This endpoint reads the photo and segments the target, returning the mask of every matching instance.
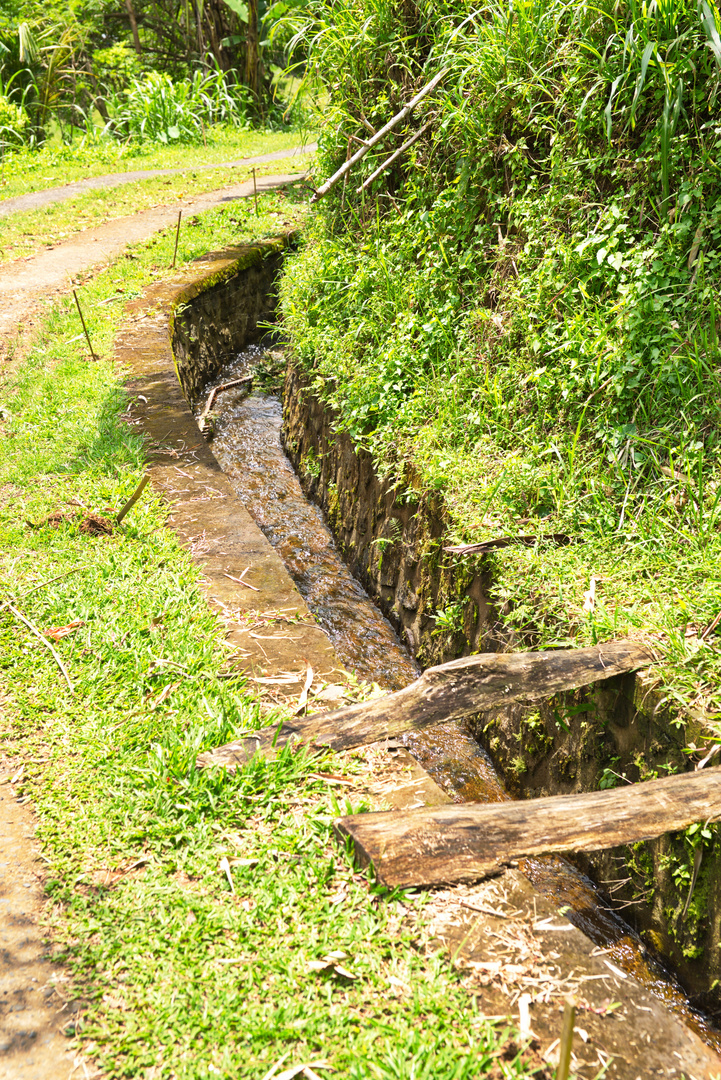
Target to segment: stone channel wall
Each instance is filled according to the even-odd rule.
[[[204,261],[212,259],[214,255],[233,260],[232,266],[214,279],[203,278],[187,288],[176,305],[171,331],[177,374],[186,398],[191,405],[197,402],[204,387],[229,359],[266,332],[262,324],[273,318],[276,302],[275,282],[282,264],[285,249],[293,243],[293,234],[268,241],[259,241],[245,247],[202,256]]]
[[[369,453],[355,450],[347,433],[335,433],[333,411],[314,397],[303,374],[290,363],[284,387],[284,444],[307,495],[323,508],[345,561],[407,642],[422,667],[472,653],[523,646],[504,628],[502,614],[494,609],[489,597],[490,575],[482,557],[458,559],[442,552],[447,523],[441,498],[421,492],[411,477],[396,488],[376,475]],[[600,783],[623,784],[694,767],[686,748],[694,738],[694,723],[679,725],[660,701],[648,677],[629,675],[607,680],[591,688],[563,694],[535,706],[513,705],[471,718],[472,731],[491,755],[509,790],[517,797],[538,797],[598,789]],[[577,860],[643,934],[650,949],[671,962],[690,994],[703,1006],[721,1015],[721,862],[712,846],[703,860],[691,901],[683,917],[694,862],[693,844],[682,835],[666,834],[657,840],[597,854]],[[440,611],[449,613],[440,629],[435,615]]]

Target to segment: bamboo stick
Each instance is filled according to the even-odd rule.
[[[333,174],[315,193],[311,200],[312,203],[316,202],[331,190],[340,179],[360,160],[390,131],[409,115],[413,108],[437,86],[447,73],[448,69],[444,68],[423,89],[380,130]]]
[[[376,169],[357,189],[356,193],[359,194],[368,188],[372,182],[396,160],[400,155],[417,141],[425,132],[431,126],[429,121],[417,132],[407,140]]]

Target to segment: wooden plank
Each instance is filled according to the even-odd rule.
[[[721,767],[704,770],[602,791],[495,804],[465,804],[400,812],[386,812],[354,815],[339,819],[334,826],[339,838],[351,837],[359,864],[372,864],[380,881],[389,887],[426,886],[477,880],[498,872],[512,860],[536,855],[563,852],[595,851],[651,839],[697,822],[721,818]]]
[[[537,700],[649,665],[655,659],[650,651],[638,642],[626,639],[579,650],[550,650],[534,652],[481,654],[462,658],[426,670],[420,678],[402,690],[373,701],[284,723],[281,728],[268,727],[199,756],[198,767],[222,766],[232,770],[246,762],[257,752],[272,757],[276,750],[295,740],[314,746],[343,750],[371,743],[447,720],[461,718],[482,710],[520,700]]]

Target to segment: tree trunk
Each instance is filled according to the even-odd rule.
[[[256,99],[258,98],[259,48],[258,0],[248,0],[248,17],[246,47],[245,83],[251,91]]]
[[[136,52],[139,57],[142,55],[142,51],[138,28],[137,20],[133,5],[132,0],[125,0],[126,7],[130,23]]]

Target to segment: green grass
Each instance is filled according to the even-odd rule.
[[[411,1],[399,16],[388,0],[369,0],[341,9],[318,0],[309,34],[314,67],[329,93],[320,140],[318,175],[330,176],[347,156],[347,132],[363,138],[364,120],[377,129],[443,66],[449,74],[407,127],[390,137],[324,199],[306,247],[286,272],[282,305],[296,355],[345,428],[410,499],[441,495],[448,522],[447,540],[473,542],[516,534],[566,533],[577,542],[566,547],[508,548],[485,558],[499,614],[527,646],[579,643],[630,633],[652,640],[660,655],[659,682],[673,704],[717,717],[721,711],[721,642],[712,624],[721,607],[721,357],[719,346],[721,203],[720,130],[712,118],[721,79],[718,10],[687,0],[652,5],[570,4],[561,0],[529,0],[517,6],[439,3],[433,10]],[[402,139],[428,122],[423,137],[362,195],[356,188]],[[597,581],[595,610],[583,611],[592,575]]]
[[[427,939],[420,895],[385,895],[354,870],[331,836],[332,819],[350,808],[318,774],[343,772],[361,789],[370,767],[361,759],[283,752],[275,764],[253,763],[234,777],[194,769],[196,754],[271,720],[229,664],[222,628],[204,600],[197,567],[166,525],[167,505],[148,492],[112,536],[91,537],[80,532],[78,514],[121,506],[143,473],[143,445],[124,419],[127,397],[111,353],[122,305],[99,303],[116,295],[129,300],[166,271],[174,238],[171,230],[140,246],[85,284],[82,295],[99,362],[89,362],[74,307],[63,299],[52,308],[2,396],[0,458],[0,579],[2,595],[41,631],[71,628],[54,643],[72,682],[71,694],[52,655],[8,608],[0,609],[3,750],[27,763],[20,790],[34,801],[48,877],[49,923],[56,960],[70,969],[73,989],[89,1006],[65,1028],[110,1077],[262,1078],[274,1064],[322,1060],[353,1080],[463,1080],[487,1073],[508,1044],[509,1031],[477,1014],[472,993]],[[202,227],[184,234],[182,256],[269,234],[303,212],[290,196],[268,195],[260,218],[234,206],[202,216]],[[312,965],[334,951],[354,978]],[[513,1049],[502,1075],[521,1078],[531,1074]],[[41,522],[56,510],[71,516],[57,527]],[[220,865],[227,858],[234,888]]]
[[[208,145],[178,146],[158,144],[124,145],[108,138],[84,143],[80,139],[73,145],[50,144],[40,151],[25,151],[7,154],[0,168],[0,195],[3,199],[66,184],[81,179],[116,172],[163,168],[191,168],[195,166],[217,163],[289,149],[312,140],[312,136],[295,131],[269,132],[223,127],[212,128],[208,133]]]
[[[82,230],[101,225],[113,219],[194,195],[216,190],[248,180],[253,175],[249,169],[234,169],[230,174],[227,169],[197,171],[190,170],[182,175],[149,179],[123,184],[115,188],[90,191],[63,202],[48,205],[43,209],[16,213],[0,221],[0,264],[33,254],[53,246]],[[300,173],[307,168],[312,157],[292,157],[255,166],[257,177],[287,173]]]

